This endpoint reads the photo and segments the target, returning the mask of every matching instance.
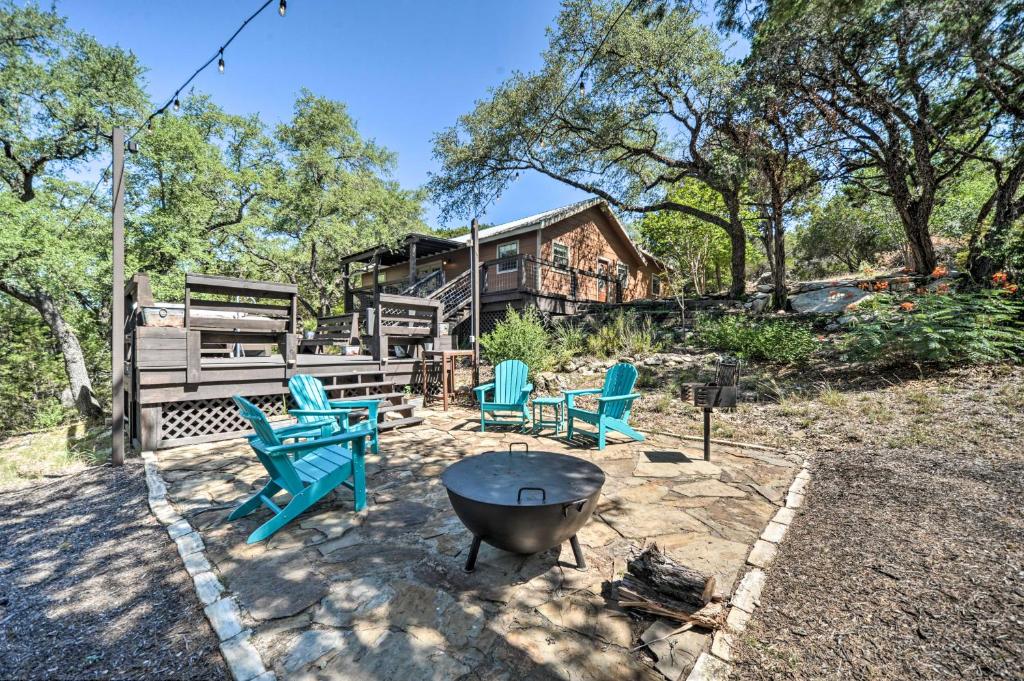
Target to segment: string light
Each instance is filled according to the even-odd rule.
[[[176,95],[173,104],[173,110],[177,113],[180,109],[180,102],[177,96]]]
[[[286,0],[280,0],[279,5],[278,12],[281,17],[285,17],[287,6]]]
[[[218,70],[222,75],[225,71],[225,62],[223,56],[223,48],[221,48],[219,52],[218,66]]]
[[[580,97],[584,97],[586,94],[586,90],[585,81],[581,78],[580,82],[579,83],[579,93]]]

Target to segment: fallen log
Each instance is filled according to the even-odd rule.
[[[682,565],[660,551],[656,545],[652,544],[628,563],[628,572],[623,578],[624,585],[649,600],[663,602],[677,609],[689,609],[700,608],[712,601],[715,593],[716,581],[715,576],[707,577],[698,571]]]

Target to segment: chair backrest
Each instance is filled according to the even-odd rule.
[[[320,380],[310,375],[302,374],[295,374],[289,380],[289,389],[297,407],[306,410],[327,410],[331,409],[326,392]],[[323,420],[323,417],[309,416],[298,416],[298,422],[304,423]]]
[[[607,370],[601,397],[613,397],[625,395],[632,393],[638,374],[636,367],[628,363],[618,363]],[[628,406],[626,401],[619,401],[606,404],[604,413],[613,418],[623,418],[623,415],[628,413]]]
[[[526,364],[518,360],[506,360],[496,365],[494,380],[494,402],[500,404],[519,404],[523,399],[522,391],[527,383],[528,369]]]
[[[242,417],[248,421],[259,439],[266,444],[272,446],[281,444],[280,440],[275,434],[266,416],[259,407],[240,395],[233,395],[232,399],[238,408]]]

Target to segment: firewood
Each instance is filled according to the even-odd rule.
[[[624,579],[631,577],[629,586],[635,590],[639,587],[641,594],[657,602],[667,601],[673,608],[680,609],[678,604],[697,608],[702,607],[711,601],[714,595],[716,583],[715,576],[707,577],[698,571],[682,565],[660,551],[656,544],[652,544],[628,563],[628,572]],[[653,597],[650,592],[660,594],[661,598]]]

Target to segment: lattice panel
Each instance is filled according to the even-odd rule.
[[[191,400],[162,404],[160,441],[180,440],[247,430],[249,426],[239,413],[237,408],[230,398]],[[285,401],[282,395],[265,395],[247,397],[270,417],[288,414]]]
[[[507,314],[506,310],[491,312],[482,312],[481,315],[480,334],[490,333],[500,321],[503,321]]]

